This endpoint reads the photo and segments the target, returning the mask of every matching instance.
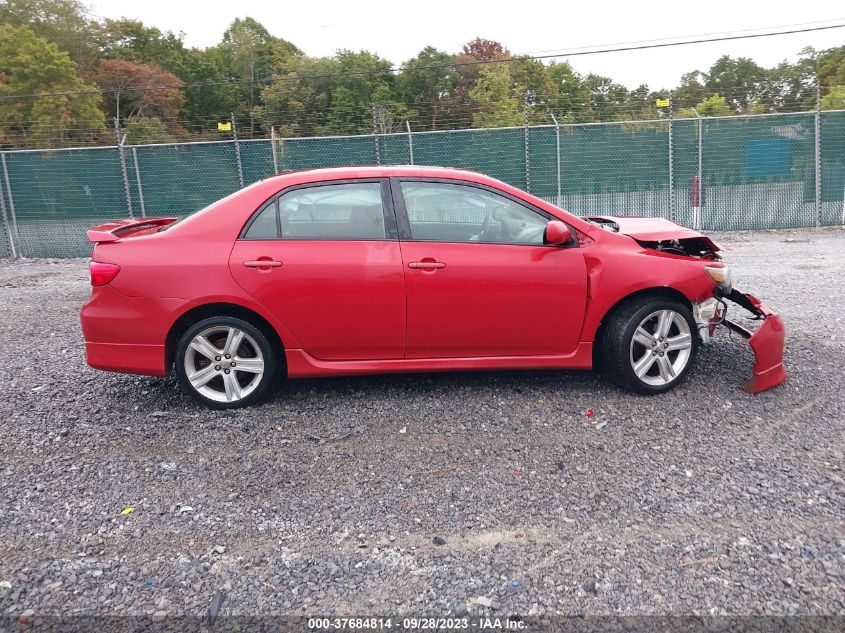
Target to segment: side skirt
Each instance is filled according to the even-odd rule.
[[[344,361],[323,361],[315,358],[301,349],[285,349],[288,378],[296,378],[369,374],[438,372],[483,370],[554,369],[577,369],[588,370],[592,368],[592,342],[581,342],[573,354],[566,355],[451,358],[376,360]]]

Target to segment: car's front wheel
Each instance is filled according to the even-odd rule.
[[[274,381],[278,371],[278,353],[266,335],[252,324],[239,318],[221,316],[204,319],[191,327],[181,336],[177,346],[175,364],[176,374],[183,389],[198,401],[212,408],[222,409],[243,407],[254,404],[263,398]]]
[[[659,297],[644,297],[623,305],[612,314],[607,323],[602,340],[602,355],[603,367],[609,379],[623,388],[642,394],[654,394],[668,391],[683,379],[690,370],[695,360],[698,341],[695,323],[689,308],[681,302]]]

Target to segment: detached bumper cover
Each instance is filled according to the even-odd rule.
[[[754,332],[735,322],[726,319],[723,325],[747,339],[755,354],[756,359],[753,369],[753,376],[744,386],[745,390],[751,393],[758,393],[772,388],[784,382],[787,376],[783,361],[785,338],[785,329],[782,319],[770,308],[754,296],[732,289],[730,293],[724,297],[741,306],[753,314],[763,322]]]

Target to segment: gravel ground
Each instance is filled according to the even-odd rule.
[[[0,417],[0,614],[92,614],[203,615],[216,592],[226,592],[221,614],[300,614],[796,614],[845,615],[845,378],[845,257],[845,230],[819,230],[718,234],[738,286],[755,293],[781,312],[788,326],[788,383],[755,397],[740,390],[754,357],[744,341],[721,330],[716,346],[704,350],[687,382],[670,394],[648,398],[625,394],[591,374],[552,371],[419,375],[291,381],[263,405],[246,411],[218,413],[204,410],[181,395],[174,381],[96,372],[85,365],[77,311],[89,293],[85,260],[3,262],[0,266],[0,336],[5,364]]]

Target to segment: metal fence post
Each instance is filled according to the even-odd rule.
[[[6,159],[6,152],[0,152],[0,164],[2,164],[2,170],[8,198],[8,204],[11,222],[11,226],[8,227],[10,231],[10,248],[16,258],[21,256],[21,242],[16,219],[16,214]]]
[[[14,236],[7,214],[5,200],[5,194],[0,187],[0,215],[2,218],[3,225],[9,243],[10,255],[13,259],[17,259],[17,255]]]
[[[528,93],[525,94],[524,101],[524,148],[525,170],[525,190],[530,193],[530,173],[529,150],[529,137],[528,114]]]
[[[821,139],[820,134],[821,130],[820,121],[820,111],[817,106],[814,123],[815,133],[814,164],[815,162],[815,225],[817,228],[821,226],[821,157],[820,153],[821,147]]]
[[[557,206],[562,207],[561,183],[561,165],[560,142],[560,127],[558,121],[552,112],[550,114],[555,126],[556,140],[556,174],[557,194],[556,203],[557,201]]]
[[[234,146],[235,146],[236,162],[240,187],[243,188],[245,183],[244,182],[243,168],[239,140],[238,140],[236,124],[234,114],[231,112],[231,119],[233,136]]]
[[[274,174],[279,174],[278,163],[278,158],[277,153],[275,132],[275,128],[273,125],[271,128],[271,149],[273,165],[274,170]]]
[[[374,145],[375,161],[377,165],[381,165],[380,146],[379,141],[379,137],[378,133],[374,132],[373,135]]]
[[[125,146],[126,134],[119,141],[118,149],[119,151],[119,157],[125,193],[126,197],[128,214],[130,218],[134,218],[131,193],[125,156],[124,149]]]
[[[701,229],[701,209],[703,202],[703,134],[704,130],[703,123],[703,119],[695,108],[690,108],[697,118],[697,134],[698,138],[697,149],[697,173],[696,180],[693,187],[693,229]]]
[[[410,126],[409,121],[406,120],[406,126],[408,139],[409,155],[409,160],[411,165],[414,165],[413,141],[413,137]]]
[[[141,177],[137,152],[137,148],[133,146],[132,151],[133,160],[136,178],[136,182],[138,191],[140,207],[141,217],[146,217],[145,204]]]
[[[675,221],[675,205],[674,184],[673,145],[673,116],[672,112],[673,106],[671,92],[670,95],[669,115],[668,132],[668,164],[669,194],[669,206],[670,220]]]
[[[698,194],[696,220],[696,229],[702,229],[702,224],[701,209],[704,202],[703,160],[703,143],[704,123],[703,119],[699,115],[698,128],[699,126],[698,143]]]

